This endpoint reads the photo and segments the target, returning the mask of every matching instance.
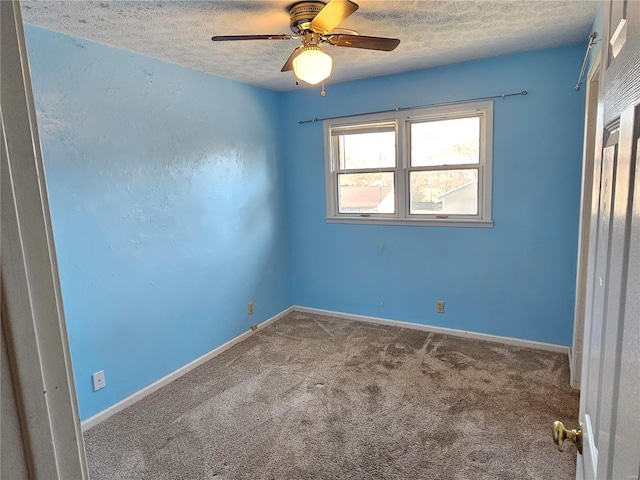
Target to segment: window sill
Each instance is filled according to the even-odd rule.
[[[486,228],[493,228],[493,220],[459,219],[429,219],[399,218],[369,217],[341,216],[339,217],[325,217],[326,223],[366,224],[373,225],[399,225],[422,226],[451,227]]]

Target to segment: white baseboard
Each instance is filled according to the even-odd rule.
[[[230,340],[207,353],[147,386],[108,408],[89,418],[81,422],[83,432],[96,425],[122,410],[189,372],[204,363],[220,354],[259,331],[263,329],[268,325],[285,316],[293,311],[293,306],[288,308],[259,324],[256,330],[250,330],[243,333]]]
[[[350,320],[393,326],[449,335],[467,338],[494,342],[570,355],[570,348],[566,346],[467,331],[427,325],[382,318],[359,315],[307,307],[297,306],[292,306],[259,324],[255,331],[250,330],[243,333],[189,363],[93,416],[81,422],[83,432],[87,430],[159,389],[220,354],[281,318],[294,311],[342,318]]]
[[[469,331],[434,326],[396,320],[345,313],[308,307],[294,306],[295,311],[342,318],[350,320],[393,326],[467,338],[495,342],[510,345],[554,352],[569,355],[570,348],[566,346],[508,337],[480,333]]]

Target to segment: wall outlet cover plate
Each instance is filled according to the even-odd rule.
[[[105,375],[103,370],[98,372],[97,372],[92,375],[93,385],[93,391],[97,391],[105,387],[106,383],[105,382]]]

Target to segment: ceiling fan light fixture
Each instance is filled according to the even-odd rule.
[[[303,49],[293,60],[293,69],[295,74],[298,79],[313,85],[318,84],[330,76],[332,68],[332,58],[316,45],[306,45]]]

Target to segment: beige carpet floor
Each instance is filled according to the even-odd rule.
[[[556,418],[574,425],[578,412],[579,394],[569,387],[568,358],[564,355],[406,329],[370,324],[295,312],[291,314],[85,433],[85,442],[92,480],[138,479],[277,480],[312,479],[575,479],[575,447],[571,445],[561,452],[552,442],[551,425]]]

